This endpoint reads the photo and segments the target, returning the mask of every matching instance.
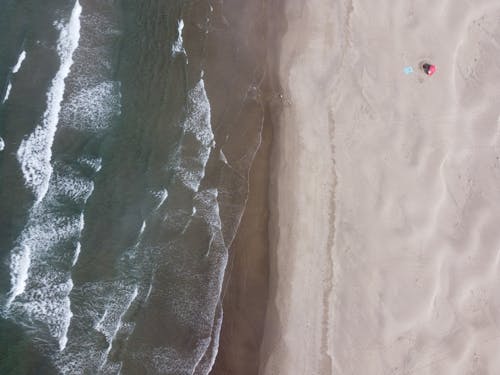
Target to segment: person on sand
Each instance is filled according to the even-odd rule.
[[[422,66],[423,71],[428,75],[430,76],[433,75],[436,71],[436,66],[428,63],[424,63]]]

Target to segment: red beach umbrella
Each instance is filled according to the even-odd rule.
[[[432,76],[436,71],[436,66],[431,64],[426,63],[422,65],[422,67],[424,71],[427,75]]]

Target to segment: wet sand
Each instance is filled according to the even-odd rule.
[[[280,67],[280,77],[284,90],[285,106],[276,130],[272,158],[270,194],[271,210],[270,234],[271,250],[270,301],[268,307],[260,370],[260,374],[327,374],[332,372],[331,360],[328,352],[331,314],[330,302],[332,283],[332,269],[331,248],[333,244],[334,217],[333,204],[335,180],[332,138],[333,125],[329,110],[329,93],[332,88],[331,74],[336,65],[335,58],[339,44],[335,34],[335,22],[339,17],[334,5],[318,1],[304,3],[297,1],[287,1],[285,11],[289,26],[281,44]]]
[[[252,43],[258,43],[256,57],[257,64],[263,75],[253,94],[262,109],[262,123],[258,124],[261,131],[260,144],[248,175],[248,198],[245,210],[234,241],[231,245],[229,265],[227,269],[223,297],[224,316],[217,359],[211,374],[225,375],[230,374],[246,375],[257,374],[259,370],[260,352],[268,299],[269,279],[269,232],[268,234],[270,156],[274,126],[278,120],[282,103],[280,92],[278,72],[279,45],[285,26],[285,20],[282,16],[283,0],[277,0],[270,2],[246,1],[245,6],[255,11],[256,17],[242,21],[238,6],[234,6],[233,22],[239,24],[248,22],[253,25],[252,30],[255,34],[251,37],[246,34],[247,41],[241,44],[252,50]],[[231,10],[225,16],[231,18]],[[241,142],[248,142],[243,137]]]
[[[255,159],[250,174],[250,191],[246,209],[241,222],[240,227],[231,249],[231,261],[228,271],[229,279],[224,294],[223,300],[224,316],[220,340],[219,352],[215,366],[211,374],[234,374],[249,375],[258,373],[260,344],[262,340],[268,293],[269,264],[268,227],[268,184],[269,156],[271,136],[271,128],[267,123],[263,132],[263,140]]]

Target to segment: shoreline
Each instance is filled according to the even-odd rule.
[[[267,311],[269,286],[269,232],[268,228],[269,210],[270,164],[274,129],[283,105],[280,95],[281,91],[278,74],[280,41],[286,28],[286,21],[282,16],[284,5],[282,0],[275,0],[271,4],[263,5],[263,15],[266,25],[265,49],[266,69],[263,79],[258,88],[260,99],[264,112],[260,144],[249,171],[248,180],[248,195],[246,205],[234,240],[230,248],[230,255],[223,293],[223,317],[218,354],[210,375],[225,375],[229,374],[246,375],[258,375],[260,363],[260,353]],[[282,20],[277,22],[276,17]]]
[[[269,276],[268,263],[269,254],[267,220],[269,213],[267,202],[269,197],[267,192],[269,177],[268,173],[270,148],[272,134],[270,126],[264,125],[262,143],[256,155],[250,172],[248,201],[238,231],[231,247],[231,260],[232,264],[228,265],[229,278],[223,293],[223,318],[217,358],[214,366],[210,374],[215,375],[231,374],[254,375],[258,374],[259,353],[260,345],[262,340],[268,295],[268,280]]]

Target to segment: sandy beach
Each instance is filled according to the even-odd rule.
[[[292,374],[500,374],[500,357],[496,354],[500,339],[500,298],[496,289],[500,281],[500,187],[500,136],[498,103],[500,95],[500,5],[495,1],[396,2],[291,0],[286,3],[287,30],[281,46],[280,73],[286,104],[273,138],[270,197],[270,294],[259,373],[263,375]],[[419,67],[424,60],[438,66],[433,77],[426,76]]]

